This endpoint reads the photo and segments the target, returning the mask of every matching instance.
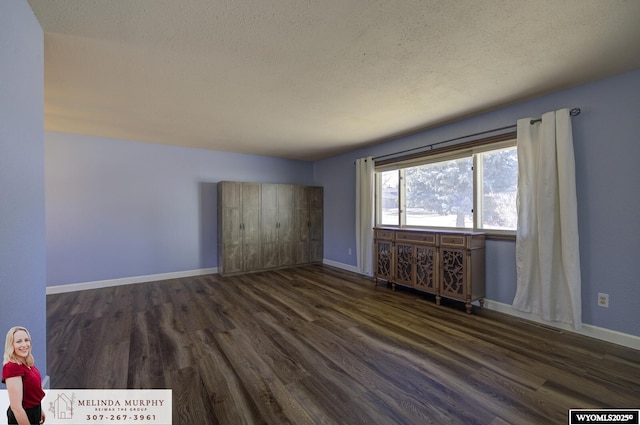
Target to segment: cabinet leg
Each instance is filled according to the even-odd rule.
[[[466,308],[466,312],[467,314],[471,314],[472,309],[472,305],[471,303],[467,303],[465,304]]]
[[[484,307],[484,299],[480,299],[479,301],[480,307],[480,309],[483,309]]]
[[[392,282],[391,284],[392,286],[392,290],[395,291],[396,289],[396,284]]]
[[[441,297],[440,295],[436,295],[436,305],[438,305],[438,307],[441,303]]]

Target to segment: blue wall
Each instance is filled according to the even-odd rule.
[[[143,143],[51,132],[45,132],[47,213],[46,218],[47,286],[205,269],[217,267],[216,225],[217,215],[217,181],[228,180],[302,184],[312,184],[313,166],[307,162]]]
[[[45,207],[43,121],[44,102],[43,89],[43,31],[26,1],[2,1],[0,5],[0,292],[2,296],[2,304],[0,308],[0,334],[3,342],[8,329],[16,324],[29,328],[33,341],[33,352],[37,366],[44,377],[46,372],[45,222]]]
[[[420,133],[318,162],[314,164],[316,183],[325,187],[325,259],[352,266],[356,264],[355,254],[349,256],[348,249],[355,253],[355,169],[353,162],[356,158],[382,155],[491,129],[512,125],[520,118],[539,117],[545,112],[567,107],[580,107],[583,113],[573,119],[580,240],[583,308],[583,323],[640,336],[640,279],[635,263],[640,260],[640,221],[638,217],[640,199],[637,195],[640,184],[640,168],[637,164],[640,153],[640,138],[637,126],[640,119],[640,69],[607,79],[545,96]],[[515,243],[507,241],[488,241],[486,249],[487,261],[487,299],[511,305],[515,291]],[[597,307],[597,292],[609,293],[610,297],[610,308]]]

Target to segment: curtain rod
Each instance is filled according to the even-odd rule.
[[[516,128],[518,124],[493,129],[475,133],[450,139],[415,148],[405,150],[389,154],[382,155],[372,158],[374,162],[379,159],[402,154],[409,152],[426,149],[429,148],[433,149],[433,147],[438,145],[455,141],[467,138],[481,135],[498,131]],[[570,110],[570,116],[578,116],[581,112],[581,108],[574,108]],[[531,125],[537,122],[541,122],[541,118],[537,119],[531,119]]]

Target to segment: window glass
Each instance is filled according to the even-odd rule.
[[[517,210],[516,205],[518,168],[517,161],[517,151],[516,146],[504,149],[490,151],[479,154],[479,158],[482,169],[481,193],[482,199],[482,204],[480,222],[480,228],[487,229],[515,230],[517,226]]]
[[[406,201],[406,225],[411,226],[423,226],[469,228],[473,228],[473,181],[472,156],[452,160],[437,162],[405,169]]]
[[[399,225],[399,170],[380,172],[380,186],[379,190],[380,200],[380,210],[379,223],[383,225]]]

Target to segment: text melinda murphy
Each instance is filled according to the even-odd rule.
[[[41,403],[42,408],[46,415],[46,423],[50,425],[76,425],[80,424],[103,425],[109,424],[128,425],[172,425],[172,390],[168,389],[118,389],[109,390],[95,389],[50,389],[45,391],[45,396]],[[0,391],[0,409],[6,410],[9,405],[8,395],[6,391]]]

